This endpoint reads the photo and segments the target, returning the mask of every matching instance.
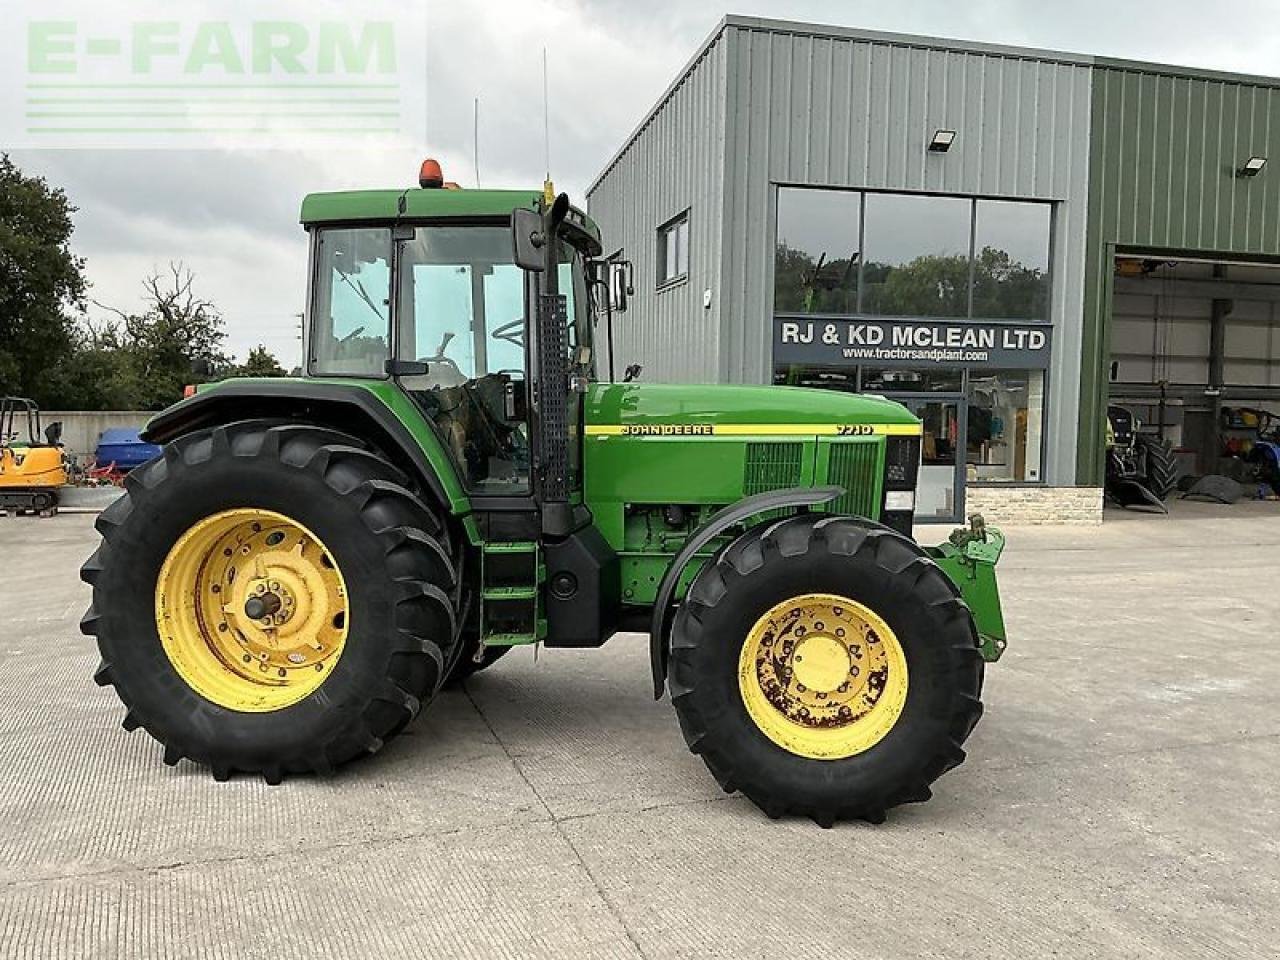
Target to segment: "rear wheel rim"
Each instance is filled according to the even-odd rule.
[[[833,761],[865,752],[882,740],[900,719],[908,689],[907,659],[897,636],[884,620],[864,604],[836,594],[802,594],[777,604],[758,617],[741,648],[738,670],[739,689],[746,711],[757,728],[774,743],[799,756]]]
[[[241,712],[268,712],[292,706],[320,688],[342,654],[350,627],[348,596],[343,575],[325,544],[301,523],[277,512],[254,509],[233,509],[209,516],[189,528],[169,551],[156,582],[155,617],[162,646],[172,666],[187,685],[212,703]]]

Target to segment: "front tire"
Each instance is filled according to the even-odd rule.
[[[950,580],[912,541],[884,527],[858,518],[803,515],[757,526],[730,545],[699,572],[677,614],[672,633],[670,687],[684,737],[726,791],[739,790],[773,818],[789,813],[809,816],[825,827],[845,818],[881,822],[891,806],[929,799],[931,782],[964,760],[962,745],[980,717],[983,667],[974,620]]]
[[[80,571],[94,594],[81,629],[96,638],[103,659],[94,679],[113,686],[126,708],[125,729],[144,728],[164,746],[164,761],[172,766],[184,757],[209,766],[218,780],[238,771],[260,773],[271,784],[294,772],[325,772],[355,757],[374,752],[403,728],[437,692],[457,645],[455,566],[448,532],[437,513],[412,494],[400,470],[350,436],[315,426],[248,421],[190,434],[167,445],[163,456],[128,474],[125,494],[97,519],[104,542]]]

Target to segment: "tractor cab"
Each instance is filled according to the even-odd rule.
[[[539,481],[530,448],[567,383],[557,375],[557,389],[539,387],[552,373],[538,362],[536,319],[544,295],[553,289],[558,313],[554,332],[557,372],[584,384],[594,378],[593,314],[587,262],[601,252],[598,230],[581,211],[566,209],[553,251],[554,270],[542,274],[516,262],[512,225],[513,209],[538,221],[554,199],[536,192],[503,190],[461,191],[431,175],[427,162],[419,190],[313,194],[304,203],[303,220],[311,234],[311,290],[305,340],[307,372],[312,377],[357,377],[393,380],[431,423],[468,495],[480,505],[504,501],[513,506],[533,496]],[[571,453],[578,446],[568,437],[557,445]],[[577,470],[577,456],[571,456],[566,471]],[[570,410],[564,429],[578,420]]]

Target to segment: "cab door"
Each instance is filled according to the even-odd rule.
[[[531,476],[527,391],[528,353],[525,340],[526,276],[511,260],[510,231],[504,224],[419,225],[410,238],[398,241],[396,271],[396,379],[434,424],[455,462],[465,487],[475,497],[522,497],[529,496]]]

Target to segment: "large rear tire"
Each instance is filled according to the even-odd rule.
[[[1146,474],[1141,482],[1160,500],[1165,500],[1176,489],[1178,477],[1177,463],[1170,443],[1162,438],[1142,436],[1138,438],[1138,444],[1145,453]]]
[[[670,687],[684,737],[726,791],[739,790],[773,818],[789,813],[809,816],[825,827],[842,818],[881,822],[891,806],[929,799],[931,782],[964,760],[962,745],[980,717],[983,665],[973,618],[950,580],[912,541],[884,527],[859,518],[801,515],[756,527],[731,544],[698,573],[673,624]]]
[[[327,772],[355,757],[376,751],[408,723],[439,688],[457,648],[455,556],[441,515],[414,495],[401,471],[351,436],[315,426],[248,421],[190,434],[165,446],[164,455],[128,475],[125,494],[97,519],[103,542],[81,571],[93,588],[93,603],[82,622],[83,632],[96,636],[103,660],[94,679],[113,686],[126,707],[125,729],[142,727],[163,745],[166,764],[185,758],[208,765],[218,780],[237,771],[259,773],[271,784],[292,772]]]

